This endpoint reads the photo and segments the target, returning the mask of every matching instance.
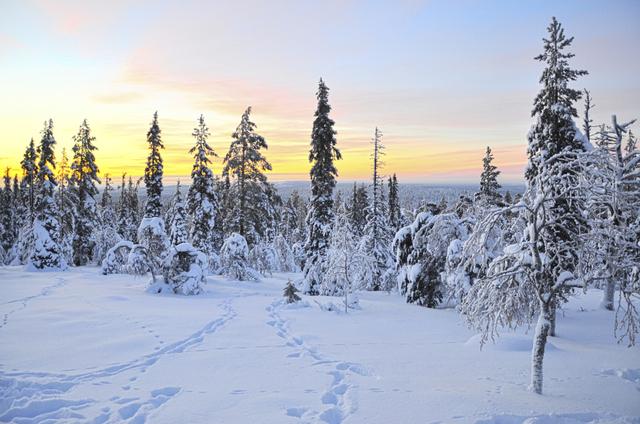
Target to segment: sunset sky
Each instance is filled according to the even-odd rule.
[[[165,176],[189,175],[192,160],[188,153],[197,116],[203,113],[212,134],[211,145],[223,157],[244,109],[251,104],[253,120],[270,145],[266,156],[273,164],[272,180],[306,180],[309,167],[307,159],[318,78],[327,81],[343,161],[338,164],[341,181],[369,179],[369,142],[376,125],[382,129],[387,149],[385,173],[396,172],[401,182],[477,182],[485,146],[492,146],[504,183],[521,181],[532,102],[537,91],[541,65],[532,59],[540,52],[550,17],[555,15],[575,39],[573,65],[591,72],[574,86],[590,88],[596,104],[595,121],[609,121],[612,112],[624,119],[640,118],[640,1],[390,1],[386,2],[334,1],[48,1],[0,0],[0,166],[16,170],[29,137],[39,138],[43,120],[53,118],[59,147],[71,148],[72,137],[85,117],[97,138],[97,160],[102,173],[142,175],[146,154],[145,136],[154,111],[158,111],[165,147]],[[215,162],[214,173],[220,172],[220,162]]]

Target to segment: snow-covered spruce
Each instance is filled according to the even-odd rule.
[[[188,243],[182,243],[169,249],[162,266],[163,284],[153,284],[147,291],[159,293],[169,291],[176,294],[185,295],[196,295],[201,293],[206,282],[207,268],[207,259],[205,255]]]
[[[80,126],[78,133],[74,136],[73,157],[71,165],[71,186],[77,198],[77,221],[74,228],[73,243],[73,262],[75,266],[85,265],[94,258],[95,241],[93,236],[95,230],[99,225],[99,218],[96,197],[98,193],[97,185],[101,182],[98,176],[99,170],[95,162],[94,150],[98,150],[93,143],[96,139],[91,134],[90,128],[85,118]]]
[[[53,121],[45,122],[39,149],[40,156],[38,166],[37,183],[38,187],[35,205],[35,219],[32,225],[32,243],[28,261],[26,266],[28,270],[47,271],[65,270],[68,266],[61,248],[58,243],[59,229],[59,223],[56,216],[56,205],[54,199],[54,193],[56,182],[53,172],[55,165],[54,147],[56,142],[53,133]]]
[[[326,250],[328,249],[330,233],[334,218],[333,209],[333,191],[336,184],[337,170],[333,162],[341,158],[341,153],[336,147],[336,132],[333,127],[335,122],[328,116],[331,110],[328,100],[329,89],[321,78],[319,85],[317,96],[318,101],[312,133],[309,160],[313,165],[310,172],[311,182],[311,197],[307,219],[307,237],[305,243],[305,263],[303,273],[303,292],[312,295],[319,294],[322,278]]]
[[[253,246],[249,252],[248,258],[250,266],[260,273],[263,276],[271,276],[273,271],[279,271],[280,265],[277,253],[272,245],[261,240]]]
[[[229,150],[224,159],[223,177],[231,177],[228,196],[225,227],[227,232],[235,232],[243,236],[252,247],[260,239],[269,238],[271,230],[275,227],[276,215],[275,208],[280,201],[274,188],[268,181],[264,172],[273,169],[262,152],[268,148],[265,138],[256,132],[256,124],[250,120],[251,109],[249,106],[242,116],[241,121],[232,136],[232,141]]]
[[[248,262],[249,250],[247,243],[244,237],[237,233],[232,233],[225,241],[222,247],[220,258],[222,274],[231,279],[243,281],[259,281],[259,273],[250,267]]]
[[[293,281],[289,280],[286,285],[283,291],[283,295],[285,299],[288,304],[295,303],[301,300],[301,299],[298,294],[298,290],[292,282]]]
[[[569,84],[588,72],[570,68],[569,61],[575,55],[566,51],[571,45],[573,38],[565,36],[563,27],[554,17],[547,29],[550,38],[544,40],[544,52],[535,59],[544,63],[545,67],[540,78],[541,89],[535,99],[532,114],[535,121],[528,135],[528,163],[525,176],[528,185],[549,183],[536,177],[549,166],[556,170],[556,164],[550,164],[549,159],[562,152],[579,152],[590,151],[592,147],[587,139],[581,134],[573,118],[578,116],[574,103],[581,98],[582,91],[570,88]],[[575,273],[579,258],[575,244],[569,249],[561,249],[564,244],[579,240],[579,235],[588,232],[588,224],[582,214],[586,206],[576,199],[555,196],[557,202],[546,205],[552,209],[549,217],[549,231],[545,231],[543,237],[550,237],[545,254],[553,263],[556,275],[563,271]],[[551,303],[551,321],[549,335],[555,336],[555,312],[558,305],[567,296],[560,296]],[[564,172],[572,176],[571,184],[577,187],[580,183],[580,172],[564,167]],[[566,161],[574,162],[568,157]]]
[[[407,302],[434,308],[443,300],[445,288],[442,278],[445,269],[446,257],[450,244],[456,240],[466,240],[469,230],[467,221],[452,213],[433,215],[426,213],[420,213],[411,225],[403,228],[397,233],[393,243],[398,269],[398,286],[400,293],[406,296]]]
[[[164,227],[164,220],[160,217],[144,217],[140,223],[137,236],[140,245],[144,246],[149,254],[153,259],[153,263],[158,266],[153,270],[157,275],[160,271],[159,266],[162,262],[170,245]]]
[[[130,241],[122,240],[108,250],[101,264],[102,275],[117,274],[121,274],[129,272],[127,266],[130,252],[134,249],[134,244]]]
[[[372,141],[373,148],[372,157],[373,162],[372,195],[371,201],[367,208],[364,236],[360,242],[360,249],[373,258],[373,273],[364,288],[368,290],[391,290],[395,282],[395,276],[393,270],[393,258],[391,250],[391,244],[393,236],[390,231],[391,226],[383,192],[384,186],[381,174],[382,162],[381,158],[384,154],[384,146],[382,142],[382,132],[376,127]]]
[[[201,114],[197,125],[192,134],[195,139],[195,145],[188,151],[195,157],[191,174],[191,184],[188,191],[186,204],[191,223],[189,237],[193,245],[209,257],[209,264],[211,271],[215,269],[217,258],[217,250],[220,246],[215,244],[220,237],[220,229],[216,227],[217,214],[220,206],[215,188],[215,182],[211,166],[211,158],[218,157],[207,141],[210,133]]]
[[[105,179],[105,185],[100,202],[99,209],[99,225],[93,237],[95,242],[94,255],[94,259],[97,264],[102,264],[109,250],[122,240],[117,231],[117,216],[113,204],[111,194],[112,189],[110,176],[106,174]]]
[[[169,243],[174,246],[188,242],[187,219],[185,205],[180,188],[180,184],[179,180],[176,186],[176,191],[171,201],[168,209],[165,215],[165,221],[168,225],[169,229],[168,234]]]
[[[150,272],[152,276],[152,281],[155,285],[156,281],[157,283],[155,270],[160,268],[160,265],[156,262],[156,258],[149,254],[148,249],[142,245],[133,245],[132,249],[131,249],[127,258],[127,263],[125,268],[127,273],[136,276],[143,276]]]

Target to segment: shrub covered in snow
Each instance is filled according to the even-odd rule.
[[[287,303],[294,303],[299,301],[302,299],[297,295],[298,291],[294,284],[293,284],[290,279],[284,289],[283,294],[285,298]]]
[[[244,281],[255,281],[259,280],[258,273],[249,267],[248,262],[249,251],[247,243],[244,237],[237,233],[232,233],[225,241],[221,250],[221,263],[222,273],[229,278]]]
[[[164,220],[159,217],[144,217],[141,222],[138,229],[138,238],[139,244],[145,247],[149,256],[153,259],[153,264],[161,264],[169,247],[169,241],[165,231]],[[160,272],[159,268],[154,268],[155,273]]]
[[[167,287],[177,294],[188,295],[195,295],[200,294],[203,290],[203,286],[206,282],[207,264],[207,259],[205,255],[188,243],[183,243],[171,248],[164,260],[162,269],[164,281]]]
[[[296,259],[293,251],[289,244],[286,240],[283,235],[279,235],[274,238],[273,244],[273,248],[276,254],[278,263],[278,267],[277,271],[282,272],[297,272],[300,268],[296,263]]]
[[[153,258],[149,253],[147,247],[140,245],[134,245],[129,254],[127,259],[126,270],[129,274],[143,276],[150,272],[155,283],[155,271],[158,267]]]
[[[250,251],[248,257],[250,265],[262,275],[265,276],[270,275],[275,271],[279,271],[279,259],[277,253],[272,245],[263,241],[259,241]]]
[[[126,265],[127,267],[128,258],[131,251],[134,247],[133,243],[129,241],[120,241],[110,249],[107,252],[102,262],[101,267],[103,275],[114,274],[127,273]]]

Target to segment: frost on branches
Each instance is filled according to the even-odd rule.
[[[239,233],[232,233],[225,241],[221,250],[221,263],[222,273],[226,276],[231,279],[243,281],[259,281],[258,273],[249,266],[248,261],[249,249],[246,240]]]

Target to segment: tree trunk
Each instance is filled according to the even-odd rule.
[[[540,309],[541,309],[535,331],[534,341],[532,349],[532,355],[531,384],[530,389],[538,394],[542,394],[543,378],[543,362],[546,344],[550,329],[552,311],[548,304],[541,302]]]
[[[606,286],[603,294],[603,298],[601,304],[602,308],[610,311],[614,311],[614,300],[615,286],[614,282],[612,278],[608,278],[606,282]]]
[[[553,337],[557,336],[556,335],[556,317],[557,307],[555,302],[551,302],[549,306],[549,331],[548,336]]]

